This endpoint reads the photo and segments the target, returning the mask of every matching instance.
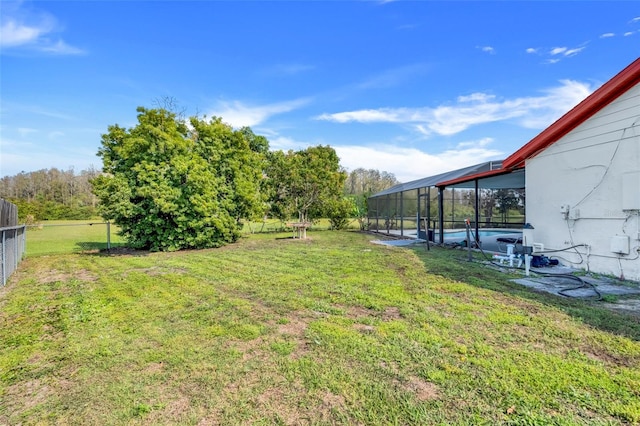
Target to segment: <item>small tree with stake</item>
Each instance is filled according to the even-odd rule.
[[[282,220],[287,220],[297,215],[297,221],[305,223],[328,213],[327,209],[331,206],[341,202],[346,174],[339,165],[339,159],[334,149],[329,146],[314,146],[301,151],[290,151],[286,153],[279,151],[271,153],[267,174],[270,186],[271,213]]]

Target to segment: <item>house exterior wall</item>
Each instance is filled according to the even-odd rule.
[[[640,282],[640,82],[540,153],[526,161],[526,220],[534,226],[534,242],[544,244],[544,250],[565,250],[545,255],[558,258],[562,264],[575,266],[592,272],[612,275]]]

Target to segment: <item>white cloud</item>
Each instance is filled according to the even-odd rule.
[[[490,144],[494,141],[493,138],[487,138],[484,138],[477,141],[473,141],[461,142],[457,144],[456,149],[458,150],[462,150],[470,148],[482,148],[489,145]]]
[[[608,38],[615,37],[615,34],[613,33],[605,33],[600,35],[600,38]]]
[[[207,115],[221,117],[223,121],[235,127],[254,126],[258,125],[266,121],[272,116],[297,109],[309,103],[310,99],[304,98],[295,100],[264,105],[250,106],[238,101],[234,101],[228,102],[224,101],[220,101],[217,106],[210,111]]]
[[[565,58],[571,57],[576,55],[583,51],[587,47],[584,45],[579,47],[571,48],[564,46],[553,47],[553,48],[542,50],[538,48],[529,48],[525,51],[530,54],[536,53],[546,57],[543,63],[550,64],[554,64]],[[606,36],[607,35],[602,35],[601,38]]]
[[[66,55],[80,55],[85,53],[84,50],[71,46],[59,39],[57,42],[43,44],[40,48],[41,51],[53,54]]]
[[[635,23],[640,22],[640,16],[638,17],[636,17],[631,20],[630,23]]]
[[[285,151],[292,150],[296,151],[305,149],[313,144],[305,142],[301,142],[287,137],[281,136],[277,136],[277,137],[269,139],[269,146],[271,150],[280,150]]]
[[[551,56],[560,55],[567,57],[573,56],[585,49],[584,45],[583,47],[574,48],[570,49],[566,47],[558,47],[551,49],[550,53]]]
[[[385,108],[374,110],[371,109],[337,113],[333,114],[323,114],[317,117],[318,120],[333,121],[340,123],[357,122],[365,123],[380,122],[398,123],[411,121],[409,109],[401,108],[397,109]]]
[[[457,97],[458,102],[487,102],[495,98],[495,95],[493,95],[477,92],[479,93],[474,93],[470,95],[462,96]]]
[[[582,47],[572,49],[568,49],[564,52],[564,56],[567,57],[575,56],[583,50],[586,48],[584,46]]]
[[[628,31],[630,32],[625,32],[624,35],[626,37],[633,35],[636,32],[632,31]]]
[[[530,110],[520,118],[520,124],[527,128],[536,129],[542,129],[548,126],[591,94],[593,87],[588,84],[571,80],[561,80],[561,86],[543,90],[544,95],[539,97],[523,98],[523,102],[527,107]]]
[[[341,165],[349,170],[353,170],[359,167],[382,170],[393,173],[399,181],[406,182],[445,172],[491,160],[499,159],[504,154],[497,150],[486,149],[483,145],[485,141],[480,141],[475,147],[473,143],[469,143],[462,149],[449,150],[433,154],[416,149],[392,145],[362,146],[338,146],[334,147],[340,159]]]
[[[33,43],[44,33],[51,31],[44,26],[40,27],[30,26],[20,23],[10,18],[0,24],[0,46],[5,47],[10,47]]]
[[[559,86],[541,91],[543,95],[510,99],[498,99],[495,95],[476,93],[466,96],[460,96],[455,104],[438,106],[434,108],[425,107],[419,108],[387,108],[359,110],[320,115],[315,119],[340,123],[358,122],[363,123],[371,123],[378,122],[410,124],[420,133],[427,136],[432,134],[451,135],[459,133],[473,126],[498,121],[514,120],[522,126],[529,128],[544,128],[591,93],[591,88],[588,84],[569,80],[561,80]]]
[[[496,53],[494,48],[490,46],[478,46],[477,48],[483,51],[483,52],[491,54],[495,54]]]
[[[54,34],[61,32],[60,26],[52,15],[39,11],[21,8],[22,2],[5,3],[3,12],[0,16],[0,47],[4,50],[25,50],[60,55],[74,55],[86,53],[81,49],[71,46]]]

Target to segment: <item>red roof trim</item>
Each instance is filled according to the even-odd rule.
[[[640,57],[590,95],[575,107],[510,156],[503,161],[503,168],[511,168],[523,166],[526,160],[533,157],[546,148],[560,139],[628,90],[640,82]]]
[[[490,170],[450,180],[436,183],[436,187],[445,187],[454,185],[459,183],[468,182],[477,179],[485,178],[510,173],[514,170],[508,169],[493,169],[495,170]]]

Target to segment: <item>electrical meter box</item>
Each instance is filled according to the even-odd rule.
[[[629,236],[625,235],[621,236],[620,234],[615,236],[611,237],[610,244],[610,251],[614,253],[621,254],[629,254],[630,250],[630,243]]]

